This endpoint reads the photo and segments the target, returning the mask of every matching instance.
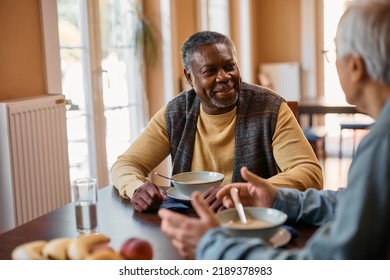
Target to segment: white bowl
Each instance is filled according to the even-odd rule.
[[[238,237],[255,237],[260,238],[267,241],[276,233],[278,229],[287,219],[287,215],[283,212],[279,210],[271,208],[251,207],[244,207],[244,209],[248,222],[247,224],[241,224],[239,217],[235,208],[231,208],[217,213],[217,217],[221,223],[221,227],[232,235]]]
[[[208,190],[212,186],[217,185],[218,187],[224,178],[224,175],[220,173],[216,172],[206,171],[192,171],[190,172],[185,172],[176,174],[171,177],[174,181],[171,182],[177,189],[180,193],[186,196],[191,197],[191,195],[194,191],[198,191],[202,193]]]

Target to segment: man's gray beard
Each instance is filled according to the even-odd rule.
[[[211,99],[211,103],[215,106],[219,108],[225,108],[229,107],[233,105],[237,102],[238,98],[238,94],[236,91],[236,98],[230,102],[228,103],[222,103],[217,101],[214,97],[214,95]]]

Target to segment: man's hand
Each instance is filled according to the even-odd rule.
[[[213,227],[219,226],[219,221],[209,206],[203,199],[199,192],[194,192],[192,196],[192,205],[199,217],[200,218],[193,218],[165,209],[159,209],[158,214],[162,220],[161,225],[162,232],[171,239],[173,245],[178,250],[179,254],[187,259],[194,259],[196,254],[196,248],[199,241],[206,231]]]
[[[271,183],[264,179],[249,171],[246,167],[241,167],[241,173],[242,177],[248,182],[246,183],[232,183],[224,186],[217,194],[217,198],[223,200],[224,207],[231,208],[235,206],[230,196],[230,189],[235,186],[239,191],[239,196],[243,206],[249,206],[266,207],[270,208],[272,207],[276,197],[276,190]]]
[[[149,182],[146,182],[140,187],[136,190],[131,200],[131,204],[135,211],[140,212],[155,212],[159,209],[162,202],[168,199],[165,191],[154,184]]]
[[[217,199],[216,195],[221,188],[220,186],[212,186],[212,187],[202,194],[202,196],[205,201],[214,212],[218,212],[224,209],[226,209],[223,204],[222,201],[222,199]]]

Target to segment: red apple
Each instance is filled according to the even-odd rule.
[[[129,260],[151,260],[153,257],[153,249],[151,245],[148,241],[138,238],[130,238],[124,242],[121,247],[120,250],[121,255],[125,258]]]

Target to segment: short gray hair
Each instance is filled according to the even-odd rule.
[[[195,52],[201,46],[212,44],[223,44],[229,47],[232,51],[234,56],[236,57],[236,53],[235,46],[231,39],[227,36],[223,34],[217,32],[211,31],[202,31],[193,34],[184,42],[181,48],[181,58],[184,69],[188,72],[191,72],[191,61]]]
[[[335,41],[337,50],[337,56],[342,59],[352,54],[362,56],[369,76],[373,79],[383,84],[390,84],[390,1],[377,1],[372,0],[370,1],[351,1],[348,5],[346,10],[340,20]]]

